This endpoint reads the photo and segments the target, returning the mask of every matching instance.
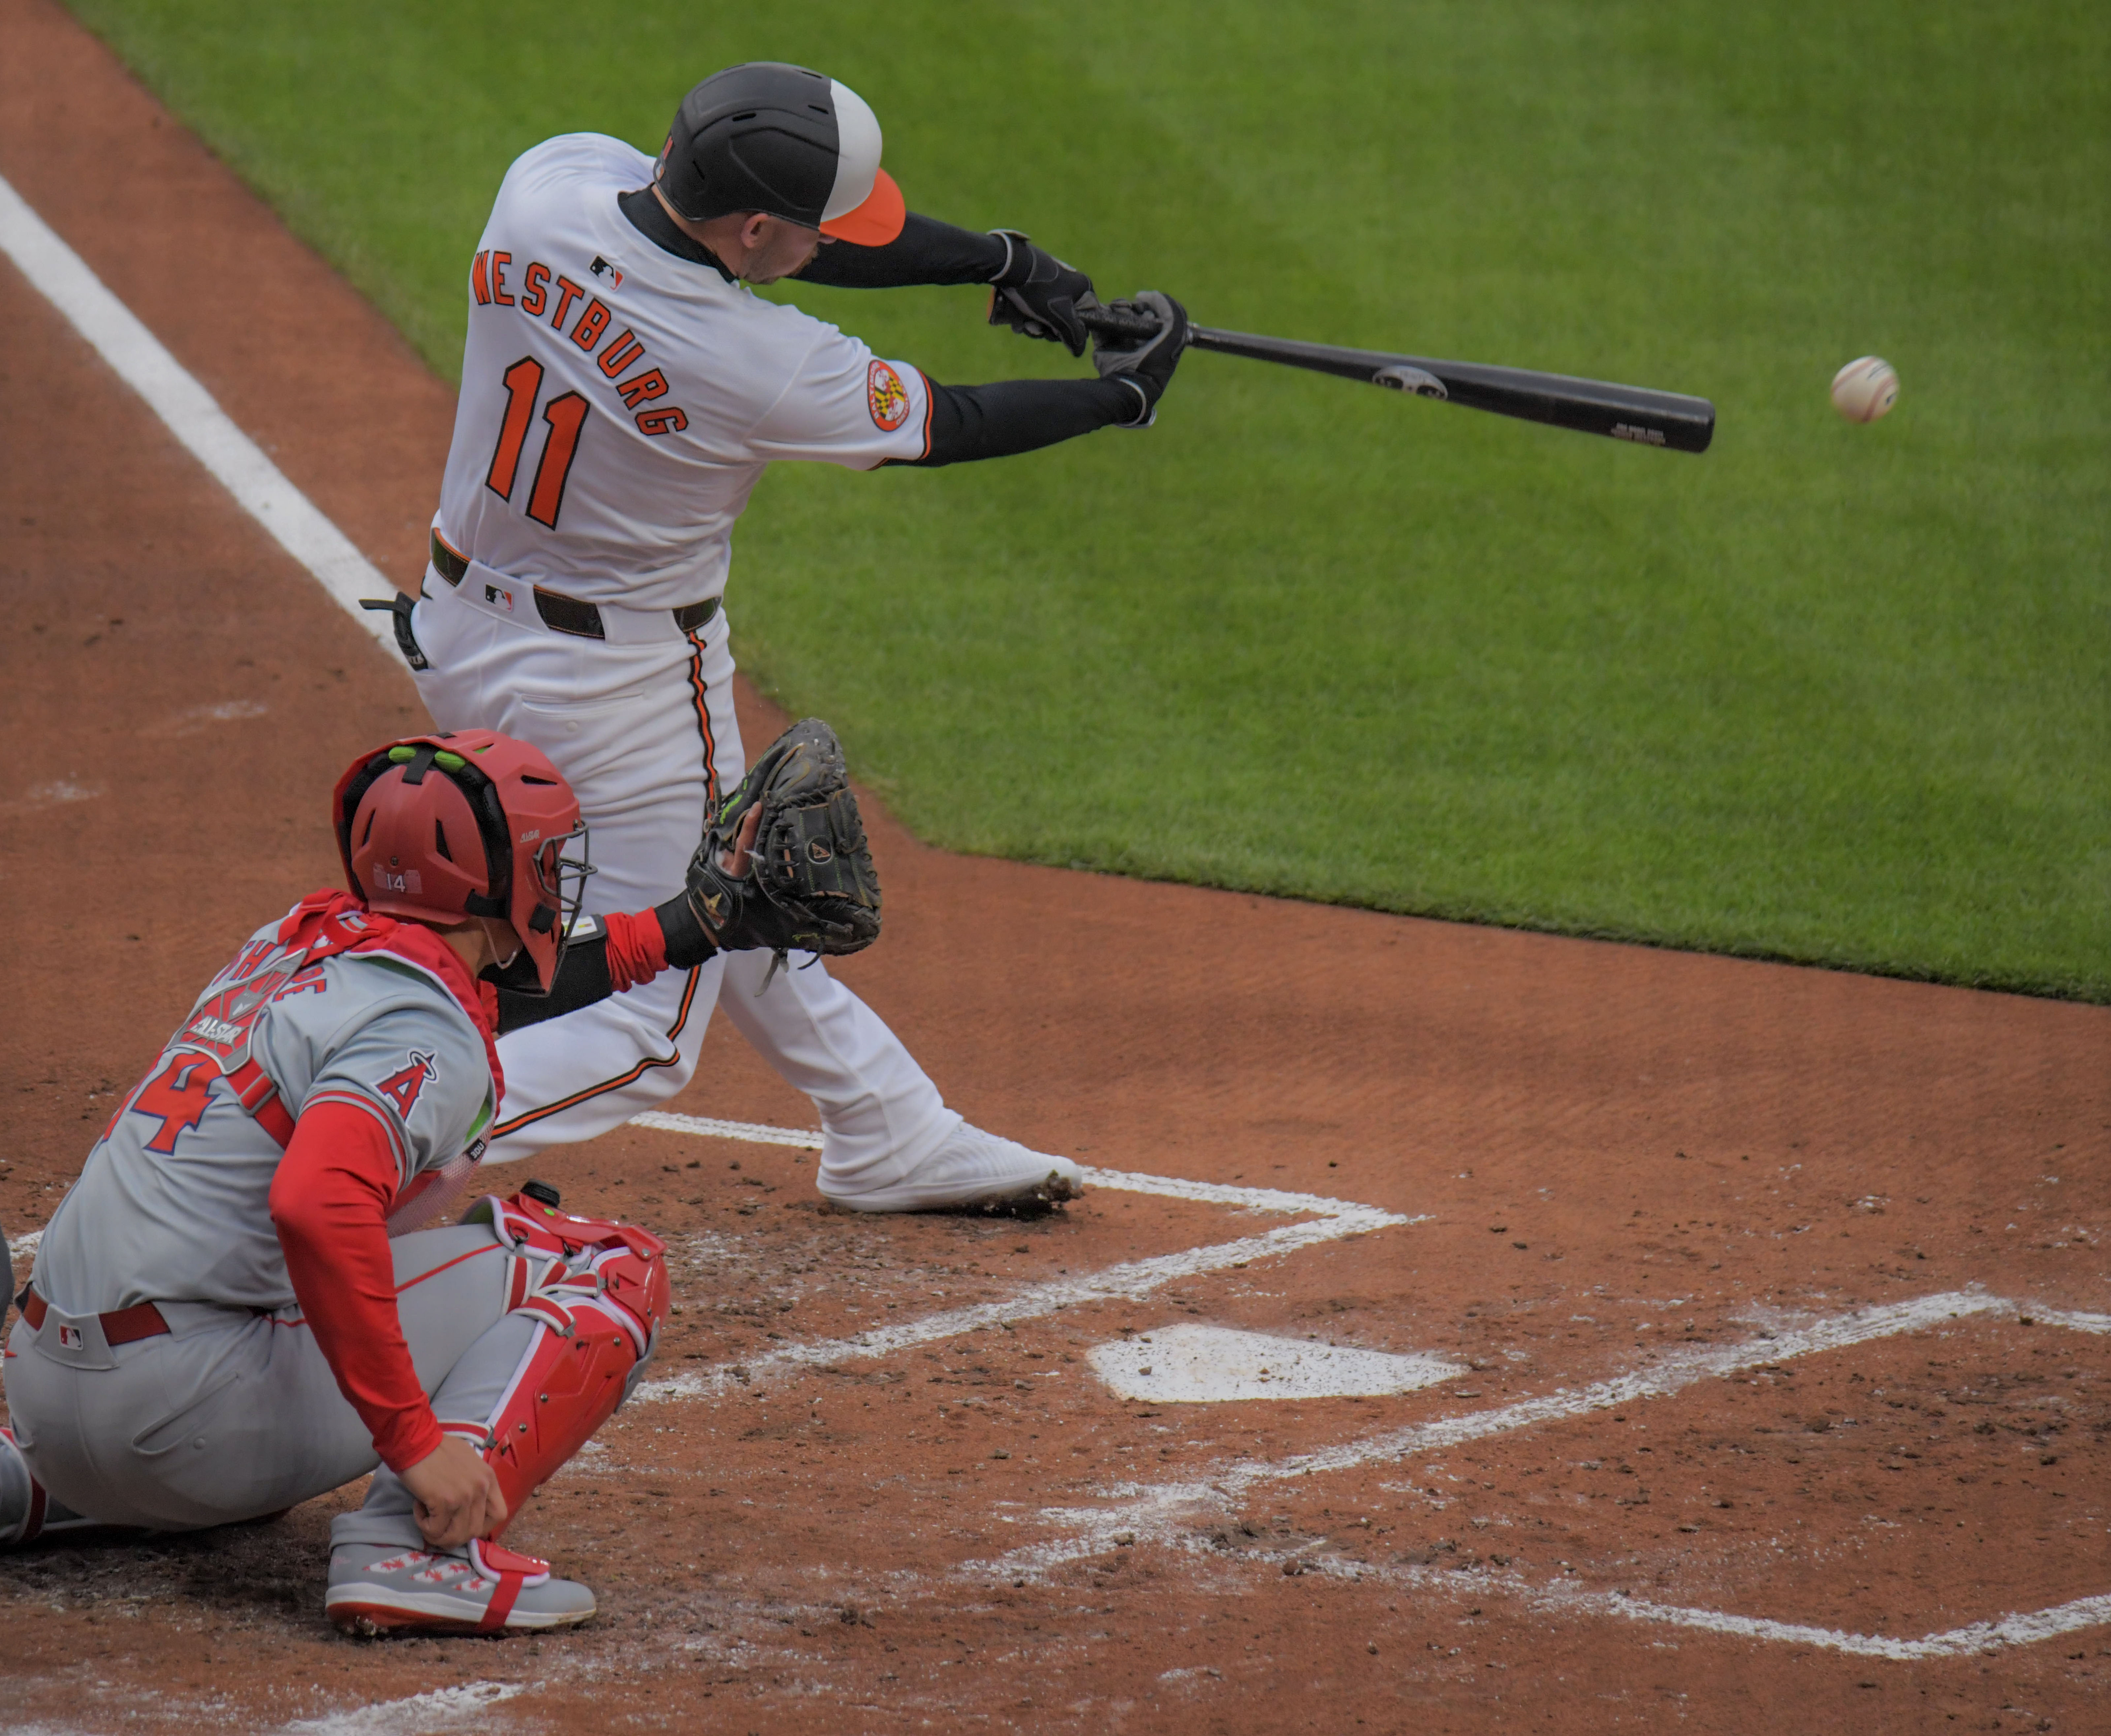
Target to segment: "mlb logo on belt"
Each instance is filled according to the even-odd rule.
[[[62,1349],[76,1350],[84,1348],[84,1336],[79,1328],[61,1324],[57,1330],[60,1345]]]
[[[488,584],[483,587],[486,602],[501,607],[510,612],[514,609],[514,599],[511,592],[494,584]]]

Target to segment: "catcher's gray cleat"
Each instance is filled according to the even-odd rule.
[[[41,1492],[8,1430],[0,1428],[0,1550],[29,1540],[40,1532],[43,1504]]]
[[[0,1427],[0,1551],[60,1534],[103,1529],[97,1523],[52,1498],[33,1475],[10,1428]]]
[[[11,1548],[54,1534],[95,1529],[95,1523],[51,1497],[31,1472],[10,1428],[0,1427],[0,1549]],[[0,1340],[7,1334],[7,1307],[17,1293],[12,1284],[11,1247],[0,1229],[0,1266],[5,1268],[6,1289],[0,1299]]]
[[[828,1194],[833,1203],[845,1209],[873,1212],[958,1211],[1034,1215],[1083,1195],[1084,1172],[1072,1159],[1038,1152],[963,1122],[903,1180],[888,1187],[851,1195]]]
[[[332,1552],[325,1610],[332,1621],[344,1631],[371,1636],[397,1632],[465,1634],[529,1631],[576,1625],[592,1618],[597,1607],[592,1593],[583,1584],[552,1577],[547,1563],[479,1539],[460,1551],[352,1543],[339,1544]]]
[[[0,1550],[34,1540],[44,1532],[48,1519],[55,1514],[62,1520],[78,1520],[70,1511],[52,1502],[32,1475],[10,1429],[0,1426]],[[11,1251],[3,1229],[0,1229],[0,1273],[4,1275],[6,1288],[0,1297],[0,1338],[6,1334],[7,1307],[16,1293],[12,1282]]]

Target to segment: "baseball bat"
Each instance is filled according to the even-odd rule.
[[[1708,450],[1714,428],[1715,407],[1705,398],[1516,368],[1379,352],[1191,325],[1187,347],[1304,368],[1512,417],[1673,450],[1699,453]],[[1150,316],[1104,307],[1081,307],[1079,317],[1097,335],[1113,338],[1147,338],[1159,329]]]

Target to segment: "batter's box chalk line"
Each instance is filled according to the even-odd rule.
[[[1479,1601],[1508,1595],[1541,1613],[1556,1616],[1614,1618],[1769,1643],[1779,1643],[1891,1661],[1911,1661],[1972,1655],[2034,1643],[2111,1623],[2111,1595],[2091,1595],[2043,1610],[1976,1622],[1909,1640],[1744,1616],[1700,1607],[1659,1603],[1619,1591],[1596,1591],[1559,1582],[1535,1582],[1509,1570],[1373,1565],[1327,1552],[1242,1552],[1241,1561],[1255,1566],[1294,1566],[1297,1571],[1353,1583],[1367,1581],[1405,1591]]]
[[[1428,1220],[1360,1204],[1313,1195],[1087,1167],[1084,1178],[1092,1187],[1304,1218],[1256,1235],[1115,1265],[1098,1271],[1024,1287],[1002,1300],[948,1310],[842,1338],[790,1345],[738,1364],[645,1381],[633,1396],[638,1401],[711,1398],[739,1385],[858,1359],[869,1359],[976,1330],[1037,1319],[1082,1303],[1143,1298],[1170,1282],[1285,1255],[1381,1229]],[[647,1111],[631,1119],[633,1125],[685,1134],[816,1148],[820,1136],[814,1131]]]
[[[1529,1428],[1673,1395],[1700,1382],[1978,1317],[2012,1318],[2095,1334],[2111,1334],[2111,1315],[2048,1309],[1968,1288],[1873,1307],[1727,1345],[1667,1352],[1647,1369],[1495,1407],[1374,1433],[1332,1447],[1266,1462],[1222,1462],[1201,1476],[1159,1484],[1122,1484],[1108,1487],[1102,1506],[1043,1509],[1037,1521],[1070,1534],[961,1567],[965,1576],[1013,1581],[1042,1578],[1057,1567],[1147,1543],[1192,1552],[1216,1552],[1206,1533],[1232,1516],[1250,1490],[1294,1479],[1399,1461]],[[2013,1614],[1908,1641],[1655,1602],[1619,1593],[1529,1580],[1512,1572],[1375,1565],[1331,1554],[1251,1552],[1238,1559],[1414,1587],[1514,1595],[1546,1611],[1613,1616],[1768,1642],[1786,1642],[1876,1658],[1914,1661],[2027,1644],[2111,1622],[2111,1595],[2093,1595],[2036,1612]]]
[[[277,1736],[412,1736],[467,1727],[481,1722],[488,1711],[525,1692],[526,1684],[481,1681],[433,1690],[397,1700],[372,1704],[317,1717],[296,1720],[282,1726]]]

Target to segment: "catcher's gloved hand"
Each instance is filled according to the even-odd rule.
[[[838,955],[858,952],[877,938],[881,925],[879,885],[839,743],[827,723],[809,718],[795,725],[767,749],[710,819],[686,878],[688,902],[714,944],[724,950],[763,948]]]
[[[1080,307],[1097,306],[1091,277],[1033,244],[1024,233],[1001,229],[989,232],[1006,240],[1010,248],[1005,269],[992,280],[989,324],[1006,325],[1028,336],[1064,343],[1075,357],[1084,355],[1089,334],[1078,312]]]
[[[1177,302],[1159,292],[1140,291],[1132,301],[1117,301],[1110,305],[1114,311],[1155,317],[1159,325],[1155,335],[1142,341],[1124,339],[1113,343],[1102,334],[1095,344],[1092,360],[1102,378],[1119,378],[1133,385],[1142,399],[1138,416],[1121,426],[1145,427],[1154,422],[1157,402],[1169,383],[1181,353],[1187,343],[1190,321],[1184,308]]]

